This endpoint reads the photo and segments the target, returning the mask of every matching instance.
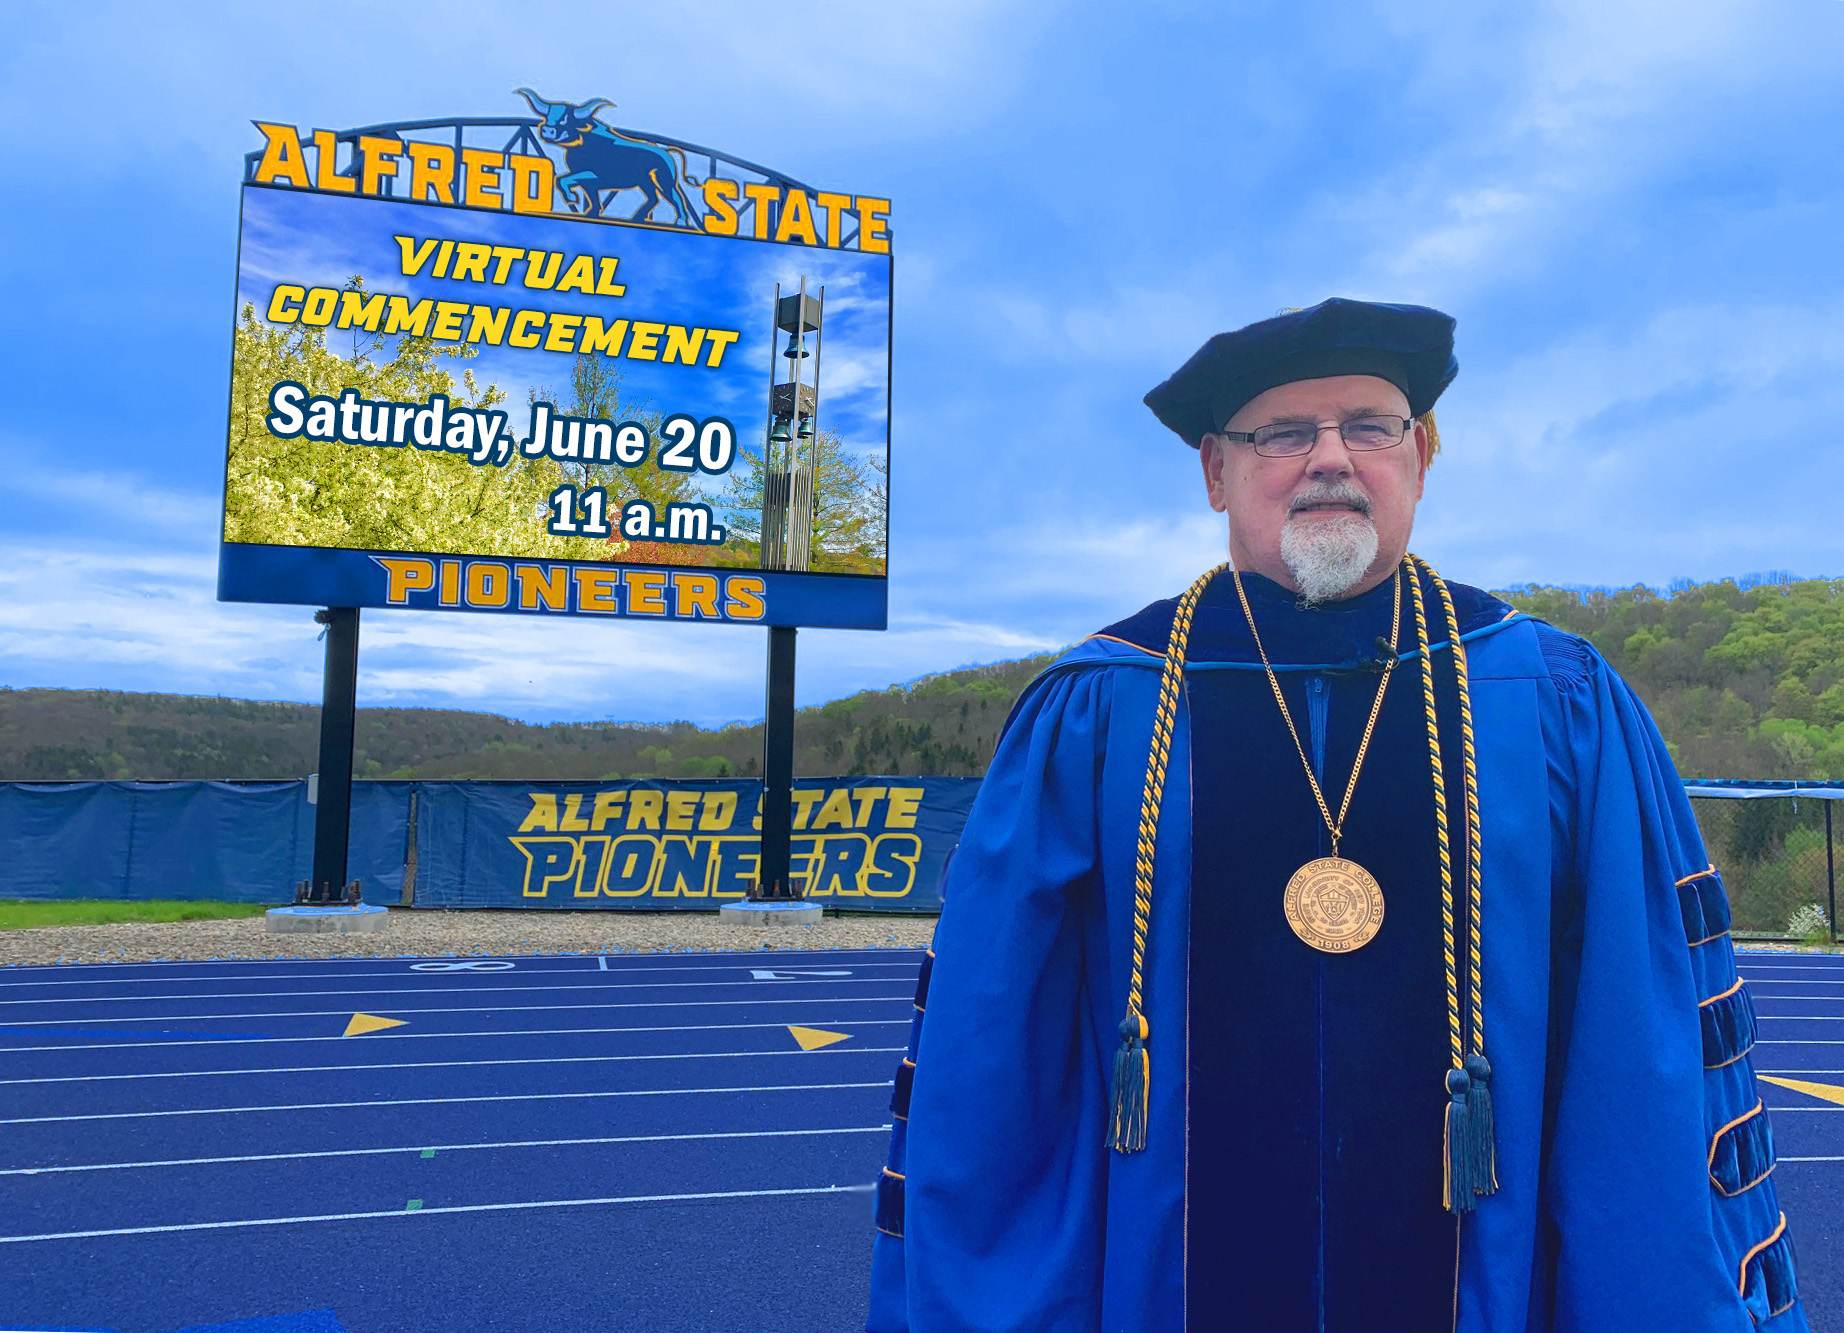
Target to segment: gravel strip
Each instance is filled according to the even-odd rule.
[[[809,927],[748,928],[721,922],[705,912],[463,910],[393,909],[385,930],[374,934],[269,934],[262,917],[225,920],[46,927],[0,931],[0,965],[307,958],[428,957],[826,949],[921,948],[932,942],[935,917],[828,917]]]
[[[0,967],[51,964],[249,959],[490,956],[822,949],[922,948],[931,944],[937,918],[929,916],[825,917],[818,925],[754,930],[718,922],[713,914],[693,912],[467,910],[463,911],[392,909],[386,930],[375,934],[270,934],[261,917],[226,920],[28,928],[0,931]],[[1758,951],[1833,953],[1837,950],[1776,944],[1739,946],[1742,953]]]

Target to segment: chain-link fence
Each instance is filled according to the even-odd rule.
[[[1834,836],[1834,798],[1819,797],[1790,783],[1691,783],[1691,801],[1712,861],[1723,874],[1737,934],[1837,941],[1836,905],[1836,855]],[[1728,786],[1734,793],[1712,794]]]

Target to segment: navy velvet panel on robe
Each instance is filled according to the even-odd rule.
[[[1191,950],[1187,1303],[1192,1327],[1209,1327],[1214,1317],[1275,1329],[1367,1329],[1385,1312],[1393,1328],[1439,1328],[1452,1318],[1455,1223],[1441,1206],[1441,1121],[1448,1056],[1434,808],[1419,662],[1410,659],[1393,673],[1339,850],[1378,877],[1386,912],[1376,939],[1348,955],[1321,954],[1295,936],[1281,911],[1284,885],[1302,863],[1331,852],[1328,834],[1263,671],[1196,671],[1187,685],[1193,732],[1194,851]],[[1390,585],[1336,610],[1299,610],[1273,586],[1248,579],[1269,654],[1278,665],[1360,661],[1348,669],[1283,672],[1282,686],[1296,725],[1336,813],[1380,679],[1378,638],[1389,636]],[[1443,653],[1437,671],[1451,824],[1460,830],[1463,795],[1451,666]],[[1224,579],[1209,600],[1241,619],[1232,584]],[[1401,644],[1414,644],[1413,613],[1405,590]]]

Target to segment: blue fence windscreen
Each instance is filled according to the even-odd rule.
[[[707,910],[743,896],[757,869],[761,783],[756,781],[632,781],[611,783],[355,782],[347,874],[360,880],[367,902],[443,908],[490,907]],[[312,869],[313,815],[304,780],[277,782],[156,782],[0,783],[0,898],[196,898],[283,904]],[[939,911],[941,871],[979,787],[978,779],[859,777],[795,781],[793,871],[814,901],[853,910],[919,912]]]

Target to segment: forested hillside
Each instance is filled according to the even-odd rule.
[[[1782,576],[1674,587],[1664,596],[1639,587],[1614,594],[1526,588],[1505,595],[1521,608],[1590,639],[1649,705],[1682,773],[1693,776],[1800,779],[1844,779],[1844,581],[1791,581]],[[1710,855],[1724,873],[1738,929],[1802,934],[1823,929],[1828,891],[1825,801],[1700,799],[1692,802]]]
[[[1523,610],[1589,639],[1649,705],[1682,773],[1695,776],[1806,779],[1844,777],[1844,580],[1791,580],[1783,576],[1753,576],[1742,580],[1676,585],[1663,595],[1641,587],[1610,594],[1531,587],[1500,594]]]
[[[1520,608],[1590,639],[1650,705],[1684,773],[1701,776],[1844,778],[1844,581],[1751,579],[1674,587],[1668,594],[1637,588],[1614,593],[1529,587],[1501,593]],[[182,696],[54,689],[0,689],[0,779],[298,777],[315,766],[317,707]],[[760,726],[701,729],[689,723],[528,725],[490,714],[427,709],[366,709],[359,714],[357,769],[366,777],[503,778],[709,777],[756,772],[762,743]],[[797,723],[796,768],[803,774],[886,773],[976,775],[983,772],[1005,716],[1021,688],[1050,660],[1049,655],[948,673],[802,710]]]
[[[318,708],[307,705],[108,691],[0,688],[0,779],[23,780],[301,777],[316,767]],[[755,774],[760,768],[761,725],[703,729],[686,722],[653,725],[614,723],[530,725],[489,714],[449,710],[361,709],[358,720],[354,771],[361,777],[606,779],[624,777],[712,777]],[[1012,702],[1028,680],[1051,659],[1047,656],[958,671],[800,711],[797,721],[795,771],[809,775],[872,773],[966,776],[982,773]]]

